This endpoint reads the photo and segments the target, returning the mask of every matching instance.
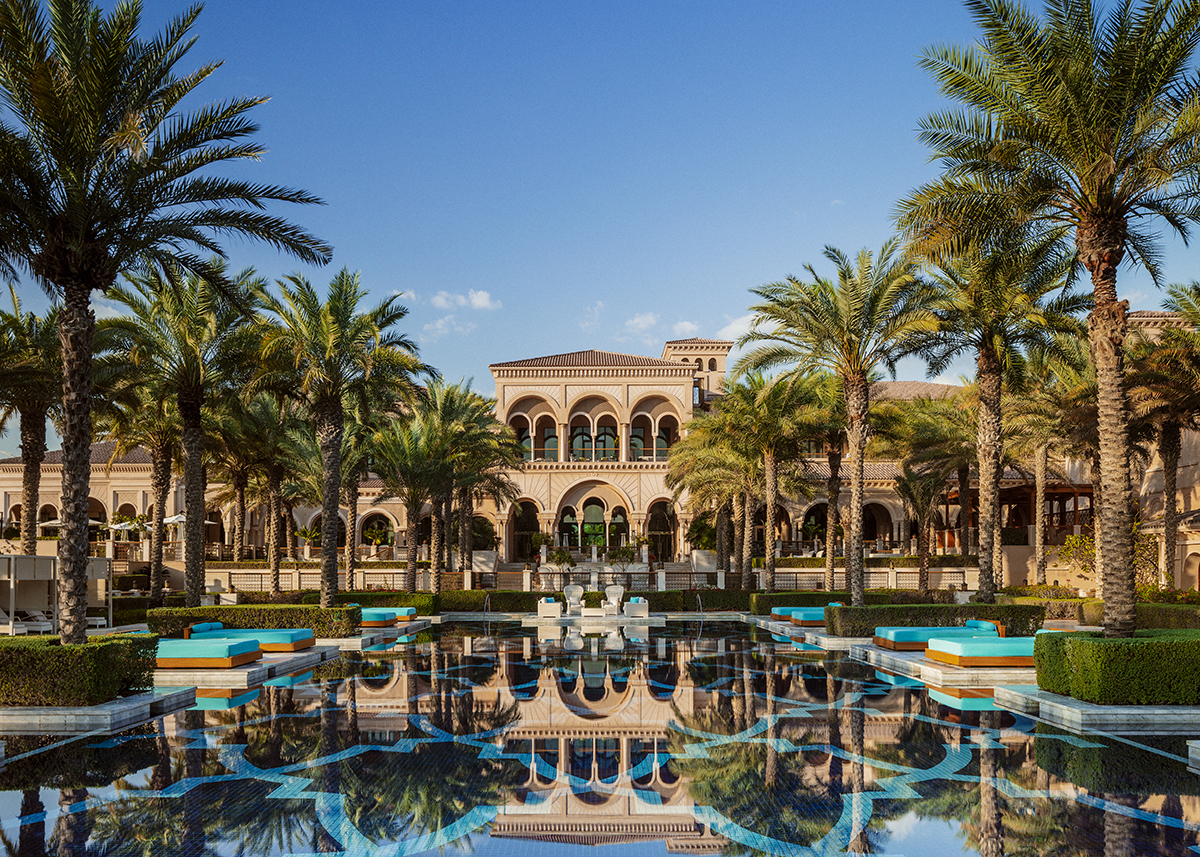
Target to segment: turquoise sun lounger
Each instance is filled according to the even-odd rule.
[[[825,627],[825,607],[816,607],[814,608],[800,608],[793,610],[790,616],[791,623],[802,627]],[[830,602],[827,606],[844,606],[843,602]]]
[[[876,627],[873,640],[874,644],[883,648],[900,651],[920,651],[926,649],[928,641],[935,637],[944,639],[984,637],[997,638],[1003,636],[1003,626],[995,622],[980,620],[968,620],[963,627],[953,626],[896,627],[890,626]]]
[[[235,667],[261,659],[262,655],[259,644],[253,639],[214,639],[198,640],[160,639],[157,646],[156,665],[157,669],[218,669]]]
[[[186,640],[214,640],[245,639],[256,640],[260,649],[265,652],[293,652],[316,645],[312,629],[244,629],[224,628],[222,622],[195,623],[184,632]]]
[[[931,638],[925,650],[925,656],[930,659],[960,667],[1019,666],[1034,666],[1034,636],[1024,637],[992,638],[983,637],[969,638]]]

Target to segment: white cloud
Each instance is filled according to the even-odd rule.
[[[119,318],[127,315],[124,311],[118,307],[102,303],[94,298],[92,301],[92,307],[97,319],[112,318]]]
[[[643,332],[654,326],[658,321],[658,314],[651,312],[645,312],[637,314],[625,322],[625,328],[631,332]]]
[[[457,335],[464,336],[469,334],[476,328],[476,324],[472,322],[463,322],[458,319],[451,314],[424,325],[422,340],[431,341],[446,335]]]
[[[600,319],[600,315],[604,308],[603,302],[598,300],[592,307],[588,308],[583,311],[583,317],[579,324],[581,328],[586,330],[597,326]]]
[[[418,295],[413,289],[404,290],[392,289],[391,295],[403,298],[406,303],[413,304],[420,302]]]
[[[502,305],[500,301],[492,298],[489,292],[471,289],[467,295],[457,294],[443,290],[436,293],[430,301],[433,306],[442,309],[452,309],[464,307],[481,310],[493,310],[500,309]]]
[[[749,331],[751,325],[756,315],[751,313],[733,319],[717,332],[717,338],[728,340],[735,340],[744,334]]]
[[[699,331],[699,326],[693,322],[687,321],[680,321],[675,324],[672,329],[675,336],[679,338],[690,338],[695,336]]]
[[[468,293],[468,299],[471,307],[475,309],[494,310],[500,309],[502,305],[499,300],[493,300],[488,291],[479,291],[471,289]]]
[[[845,204],[843,200],[839,199],[833,199],[830,204],[832,206],[841,206]]]

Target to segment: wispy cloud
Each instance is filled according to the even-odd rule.
[[[625,322],[625,327],[627,331],[634,333],[638,333],[646,331],[658,323],[658,314],[651,312],[645,312],[636,314]]]
[[[673,334],[679,338],[687,338],[694,337],[699,331],[699,326],[695,323],[688,321],[680,321],[673,325]]]
[[[411,289],[402,290],[394,289],[390,292],[392,296],[402,297],[407,304],[415,304],[419,302],[419,298],[417,292]]]
[[[464,336],[471,333],[477,326],[472,322],[464,322],[456,318],[455,314],[450,314],[424,325],[422,341],[432,341],[447,335],[453,335]]]
[[[754,313],[750,313],[731,320],[723,327],[718,331],[717,338],[728,340],[735,340],[744,334],[749,331],[751,325],[755,317]]]
[[[98,319],[109,318],[119,318],[125,316],[127,313],[120,308],[92,299],[92,308],[95,314]]]
[[[596,327],[599,323],[601,314],[604,308],[603,302],[598,300],[593,306],[584,310],[579,325],[582,329],[586,330]]]
[[[467,295],[450,293],[444,290],[437,292],[430,301],[433,306],[442,309],[451,309],[469,306],[473,309],[486,310],[493,310],[500,309],[502,305],[500,301],[492,298],[488,291],[470,289]]]

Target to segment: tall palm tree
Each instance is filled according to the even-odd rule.
[[[928,465],[914,467],[910,462],[904,462],[896,479],[896,490],[902,501],[907,514],[916,522],[919,577],[918,589],[923,592],[929,589],[930,528],[936,516],[939,501],[946,491],[947,477],[951,471],[944,466]]]
[[[416,592],[417,564],[417,529],[422,509],[426,503],[431,501],[446,479],[445,463],[440,457],[440,435],[428,419],[409,414],[393,422],[377,434],[375,441],[377,456],[376,466],[383,483],[380,499],[395,498],[405,506],[407,530],[407,560],[405,568],[405,589],[410,592]]]
[[[822,368],[838,376],[846,408],[851,497],[846,532],[846,565],[853,606],[864,605],[863,551],[862,538],[865,451],[869,433],[870,376],[884,365],[892,370],[905,340],[928,325],[931,316],[923,307],[926,291],[917,280],[915,263],[897,254],[897,242],[889,239],[876,255],[864,249],[853,261],[836,248],[826,247],[825,256],[836,267],[836,281],[819,275],[811,264],[805,267],[812,279],[809,283],[793,278],[751,290],[762,301],[749,307],[755,315],[750,331],[738,339],[738,346],[756,344],[738,363],[738,372],[765,370],[780,366],[796,366],[801,373]]]
[[[998,526],[1003,433],[1002,390],[1006,380],[1010,387],[1021,382],[1025,353],[1032,348],[1048,350],[1056,346],[1055,334],[1083,333],[1076,315],[1091,304],[1087,297],[1064,291],[1054,298],[1051,293],[1062,290],[1074,259],[1062,253],[1059,233],[1053,231],[1033,241],[1013,229],[989,247],[974,246],[932,269],[932,291],[928,305],[936,321],[911,339],[908,348],[926,359],[930,376],[941,375],[958,355],[969,351],[975,358],[978,395],[979,539],[979,600],[994,603],[996,580],[1002,569],[993,567],[994,534]]]
[[[1177,481],[1183,430],[1200,431],[1200,311],[1188,318],[1186,311],[1185,316],[1192,325],[1191,329],[1166,329],[1156,341],[1136,341],[1129,354],[1133,370],[1130,377],[1131,399],[1138,415],[1150,419],[1155,427],[1156,443],[1163,469],[1163,501],[1164,547],[1160,572],[1160,583],[1173,582],[1178,524]],[[1170,305],[1187,309],[1188,293],[1184,286],[1170,286]]]
[[[176,68],[192,46],[190,31],[202,8],[194,5],[150,40],[139,37],[141,4],[121,2],[106,16],[93,0],[48,0],[48,16],[32,0],[4,0],[0,5],[0,88],[10,116],[0,132],[0,264],[12,273],[21,268],[62,300],[59,329],[63,358],[63,474],[59,578],[60,634],[64,643],[84,642],[86,629],[88,522],[91,428],[91,365],[95,319],[89,304],[92,291],[109,291],[121,270],[177,267],[201,277],[220,277],[206,254],[223,254],[218,235],[262,240],[311,264],[326,264],[331,248],[307,232],[266,210],[266,202],[316,203],[320,200],[302,191],[221,177],[218,169],[228,164],[259,160],[266,149],[251,140],[257,128],[247,114],[266,99],[246,96],[183,111],[180,106],[220,65],[212,62],[182,74]]]
[[[1024,222],[1073,228],[1079,259],[1091,276],[1095,307],[1088,321],[1089,339],[1096,364],[1099,406],[1102,555],[1106,574],[1105,634],[1128,637],[1135,628],[1132,526],[1132,486],[1128,467],[1130,410],[1123,372],[1128,305],[1117,296],[1117,268],[1127,253],[1158,279],[1156,215],[1183,238],[1200,216],[1193,189],[1200,176],[1200,153],[1193,144],[1200,131],[1200,83],[1193,75],[1192,56],[1200,35],[1200,5],[1192,0],[1150,0],[1118,3],[1102,18],[1091,0],[1047,0],[1044,21],[1009,0],[969,0],[968,8],[983,33],[976,47],[937,46],[925,50],[921,65],[939,81],[943,94],[964,107],[929,115],[921,122],[921,137],[946,170],[940,178],[917,189],[900,204],[900,227],[929,251],[953,250],[1014,217]]]
[[[189,274],[164,276],[155,270],[143,276],[129,276],[109,289],[110,298],[128,308],[130,314],[101,322],[114,350],[123,352],[139,378],[156,384],[164,394],[173,396],[180,416],[184,466],[185,523],[184,536],[186,597],[188,606],[198,606],[203,595],[205,500],[207,481],[205,469],[205,408],[224,391],[234,391],[246,382],[250,367],[246,356],[252,352],[253,334],[247,309],[254,307],[253,293],[259,282],[252,269],[243,269],[231,281],[222,275],[222,283]]]
[[[21,550],[24,555],[36,555],[41,466],[46,454],[46,424],[48,416],[58,417],[61,411],[62,360],[57,331],[58,309],[52,306],[43,318],[23,310],[15,288],[10,285],[11,309],[0,310],[0,352],[3,356],[0,378],[0,433],[14,413],[18,418],[21,440],[22,480]]]
[[[265,363],[260,384],[282,390],[302,403],[314,424],[323,468],[321,607],[333,607],[337,586],[337,528],[342,479],[341,454],[346,399],[362,403],[379,391],[390,391],[397,397],[411,397],[415,389],[413,378],[419,374],[435,375],[434,370],[417,360],[417,345],[393,328],[408,314],[393,296],[365,311],[359,308],[367,293],[357,274],[344,269],[331,281],[324,301],[305,278],[296,274],[278,282],[279,297],[259,289],[259,298],[276,323],[262,326],[260,354]]]

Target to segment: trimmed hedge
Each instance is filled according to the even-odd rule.
[[[997,595],[996,604],[1040,604],[1046,608],[1046,618],[1052,620],[1072,620],[1082,623],[1082,606],[1086,599],[1076,597],[1070,598],[1017,597]]]
[[[360,632],[361,612],[359,608],[334,608],[326,610],[319,607],[292,605],[222,605],[209,607],[179,608],[158,608],[148,611],[147,623],[152,631],[166,637],[182,637],[185,629],[192,624],[202,622],[221,622],[226,628],[243,629],[270,628],[310,628],[316,638],[335,638],[355,636]]]
[[[875,627],[884,626],[921,627],[925,626],[946,627],[963,626],[967,620],[992,620],[1004,624],[1007,636],[1031,636],[1042,627],[1045,617],[1045,609],[1039,605],[994,605],[973,603],[964,605],[928,604],[903,604],[873,605],[860,608],[846,607],[831,607],[826,610],[826,629],[832,636],[849,637],[872,637]]]
[[[144,692],[152,687],[158,637],[150,634],[128,634],[92,638],[84,644],[63,646],[57,637],[0,637],[0,706],[91,706],[110,701],[124,695]]]
[[[1137,624],[1138,628],[1161,629],[1200,629],[1200,609],[1193,605],[1154,603],[1136,603]]]
[[[1086,599],[1080,607],[1080,624],[1094,626],[1103,624],[1104,601],[1097,599]]]
[[[1004,587],[997,589],[997,594],[1018,597],[1029,597],[1045,599],[1074,599],[1079,591],[1075,588],[1045,584],[1036,584],[1034,585],[1021,585]]]
[[[1194,668],[1200,657],[1200,632],[1189,630],[1138,630],[1132,638],[1105,638],[1098,632],[1070,634],[1063,647],[1070,677],[1070,695],[1074,698],[1098,704],[1151,705],[1200,705],[1200,676]]]
[[[1200,780],[1188,771],[1185,764],[1130,744],[1115,742],[1101,746],[1094,744],[1082,746],[1075,743],[1075,734],[1040,722],[1036,728],[1034,749],[1037,765],[1052,775],[1093,793],[1118,793],[1200,795]],[[1138,738],[1142,742],[1153,742],[1158,748],[1177,756],[1187,757],[1186,739],[1182,737]]]
[[[918,556],[864,557],[864,568],[887,568],[893,564],[897,570],[910,571],[920,568]],[[929,560],[931,570],[939,570],[943,568],[978,568],[978,557],[974,555],[963,556],[959,555],[930,555]],[[821,569],[825,568],[825,557],[778,557],[775,562],[776,569],[795,568],[806,568]],[[845,568],[845,557],[835,557],[834,568]],[[762,558],[755,558],[760,564]]]
[[[842,591],[805,590],[800,591],[751,594],[749,609],[754,615],[769,615],[774,607],[823,607],[831,601],[840,601],[848,605],[851,599],[849,593]],[[931,590],[925,591],[902,589],[877,589],[864,591],[864,600],[869,605],[900,604],[954,604],[954,593],[950,590]]]
[[[244,560],[240,561],[209,561],[205,563],[206,570],[260,570],[269,571],[270,565],[269,560]],[[360,561],[355,565],[358,572],[377,570],[401,570],[407,567],[406,561]],[[298,570],[313,570],[320,569],[322,565],[320,560],[282,560],[280,566],[281,570],[293,571]],[[418,568],[428,568],[431,562],[427,560],[418,560],[417,564]],[[340,561],[337,568],[345,570],[345,561]]]
[[[335,604],[340,605],[355,603],[367,608],[378,607],[413,607],[419,616],[438,615],[438,597],[426,592],[410,593],[399,591],[377,590],[355,590],[357,591],[340,592],[335,595]],[[320,605],[320,592],[306,592],[298,602],[308,605]]]
[[[1065,652],[1066,641],[1074,633],[1048,633],[1035,636],[1034,654],[1038,685],[1041,689],[1064,696],[1071,696],[1071,673]]]

